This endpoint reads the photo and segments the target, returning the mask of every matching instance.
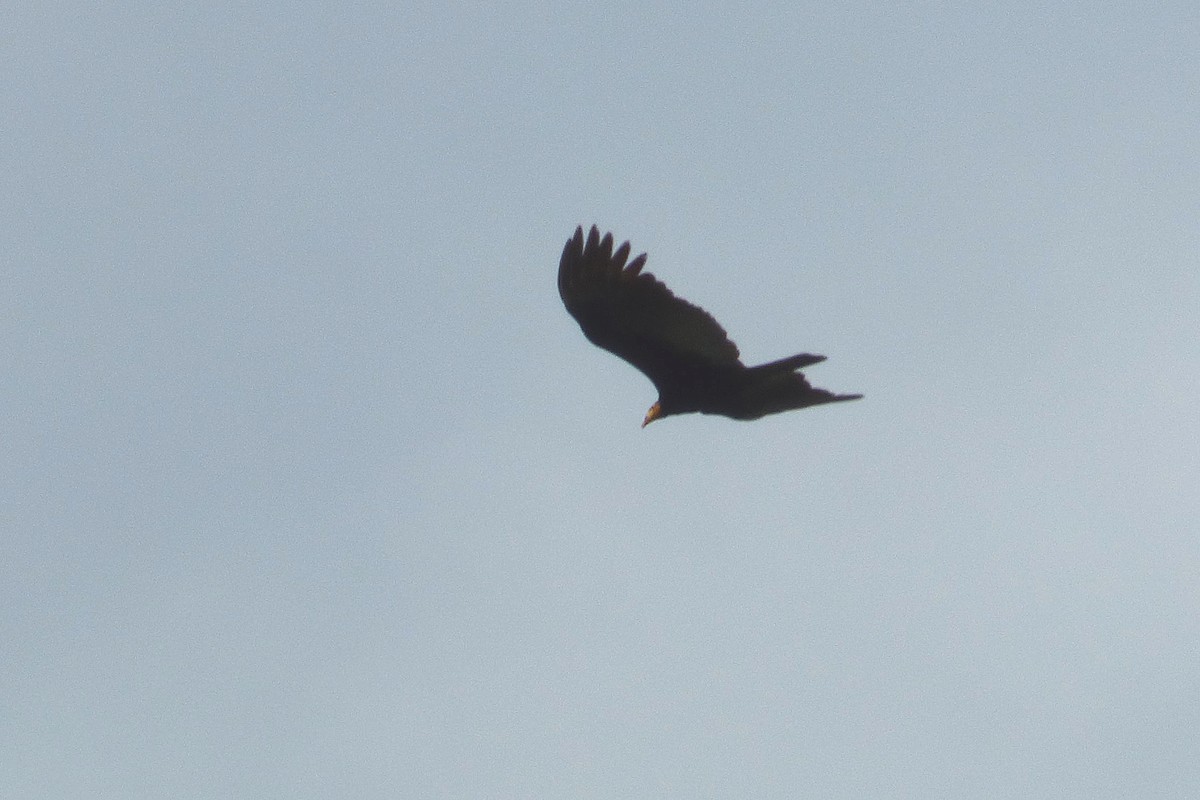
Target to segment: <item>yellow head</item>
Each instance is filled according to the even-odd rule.
[[[647,413],[642,424],[643,428],[650,423],[658,419],[662,416],[662,410],[660,402],[657,402],[651,406]]]

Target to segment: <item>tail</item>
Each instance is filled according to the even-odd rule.
[[[766,372],[791,372],[825,361],[826,357],[821,355],[807,354],[799,354],[793,356],[756,366],[751,369]]]
[[[750,368],[747,372],[750,379],[745,389],[748,405],[754,406],[754,414],[744,418],[755,418],[766,414],[830,403],[862,399],[862,394],[836,394],[824,389],[813,387],[797,370],[826,360],[824,356],[808,354],[801,354]]]

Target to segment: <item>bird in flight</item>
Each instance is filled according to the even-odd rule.
[[[825,360],[823,355],[801,354],[749,368],[741,362],[738,349],[719,323],[702,309],[679,298],[651,274],[642,271],[647,259],[644,253],[627,262],[631,247],[627,241],[614,250],[612,233],[601,236],[593,225],[586,238],[580,226],[563,248],[558,274],[558,289],[567,311],[576,319],[587,339],[632,364],[652,381],[660,396],[647,412],[641,427],[663,417],[694,412],[722,415],[740,420],[752,420],[770,414],[828,403],[860,399],[861,394],[836,394],[810,385],[799,370]]]

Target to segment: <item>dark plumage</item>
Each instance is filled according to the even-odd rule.
[[[563,303],[592,343],[623,358],[647,375],[659,391],[659,398],[646,415],[643,425],[669,415],[697,412],[718,414],[741,420],[753,420],[769,414],[821,404],[862,398],[859,394],[840,395],[812,387],[798,370],[825,360],[825,356],[801,354],[754,367],[742,365],[738,349],[715,319],[702,309],[677,297],[650,273],[642,272],[647,257],[644,253],[625,264],[631,249],[627,241],[614,251],[611,232],[602,238],[594,225],[585,239],[581,226],[565,245],[559,266],[558,287]]]

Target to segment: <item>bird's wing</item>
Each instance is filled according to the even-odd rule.
[[[641,272],[647,256],[643,254],[626,263],[631,248],[627,241],[614,251],[611,233],[601,238],[594,225],[585,240],[581,226],[564,247],[558,274],[558,288],[564,304],[590,341],[628,361],[644,373],[660,388],[690,366],[740,366],[739,351],[716,320],[704,310],[677,297],[650,273]]]

